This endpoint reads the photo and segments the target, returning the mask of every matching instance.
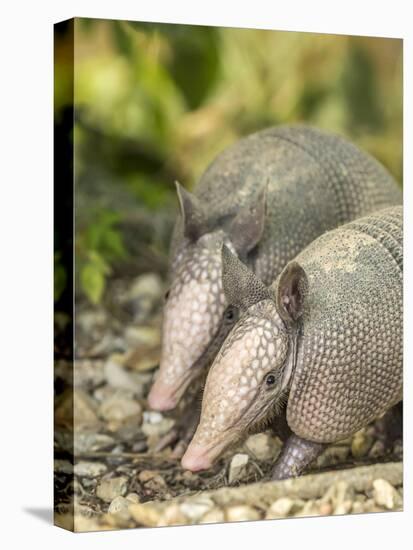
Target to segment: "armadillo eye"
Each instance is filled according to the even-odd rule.
[[[226,310],[224,314],[225,319],[229,321],[231,321],[235,320],[236,316],[236,308],[232,306],[229,306]]]
[[[164,296],[165,301],[169,298],[170,292],[169,288],[165,293]]]
[[[268,374],[265,380],[265,382],[267,386],[271,386],[275,384],[276,380],[276,377],[272,374]]]

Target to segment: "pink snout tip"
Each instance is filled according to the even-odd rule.
[[[193,472],[209,469],[212,465],[212,462],[206,451],[204,447],[194,444],[190,444],[181,460],[181,464],[183,469],[192,471]]]
[[[148,396],[148,402],[149,406],[152,410],[161,411],[159,412],[173,410],[177,405],[177,401],[173,394],[173,388],[162,383],[156,381],[152,387]]]

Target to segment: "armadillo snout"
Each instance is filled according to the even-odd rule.
[[[181,460],[181,464],[184,469],[189,470],[193,472],[209,469],[212,465],[212,461],[207,452],[206,448],[195,444],[191,444],[184,455]]]
[[[176,393],[173,392],[174,388],[173,387],[163,383],[159,380],[157,380],[152,387],[148,396],[148,403],[150,408],[154,410],[163,412],[171,410],[175,408],[178,401]]]

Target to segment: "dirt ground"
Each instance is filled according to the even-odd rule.
[[[385,435],[380,419],[349,438],[328,447],[305,476],[292,480],[270,482],[270,472],[283,444],[270,431],[251,436],[237,448],[230,451],[209,471],[196,474],[182,470],[179,461],[171,456],[171,447],[156,453],[157,444],[173,427],[176,421],[174,414],[162,414],[148,409],[146,397],[159,361],[161,311],[164,285],[158,274],[148,273],[133,279],[112,282],[103,306],[95,308],[79,301],[76,307],[75,375],[63,344],[57,351],[60,357],[55,364],[55,521],[60,526],[78,531],[268,519],[290,517],[402,510],[403,497],[402,480],[402,441]],[[63,326],[66,321],[63,317],[57,321]]]

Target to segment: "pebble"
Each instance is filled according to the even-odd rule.
[[[73,382],[75,387],[86,387],[90,388],[90,389],[99,385],[104,381],[103,362],[99,360],[91,360],[87,359],[85,360],[76,360],[75,365],[75,375],[73,378]]]
[[[345,462],[349,455],[350,451],[349,447],[343,446],[330,446],[318,457],[317,462],[317,466],[320,468],[331,465],[332,464],[341,463]]]
[[[147,470],[142,470],[138,476],[138,480],[147,488],[154,491],[167,488],[167,485],[163,477],[157,471]]]
[[[155,507],[150,503],[144,504],[139,503],[135,504],[131,504],[129,508],[129,512],[133,518],[138,524],[149,527],[153,527],[157,526],[160,519],[159,513]]]
[[[369,451],[369,457],[376,458],[383,456],[385,453],[385,446],[383,442],[379,440],[376,440]]]
[[[255,509],[250,506],[246,505],[237,505],[226,508],[225,512],[225,516],[227,521],[252,521],[261,519],[260,513]]]
[[[125,337],[127,344],[131,347],[139,347],[143,345],[145,346],[152,347],[159,346],[161,338],[159,328],[152,327],[148,326],[131,326],[126,329],[125,333]]]
[[[131,417],[121,422],[117,430],[116,436],[120,441],[132,443],[136,443],[144,441],[145,439],[141,431],[140,426],[136,421],[135,417]],[[139,452],[138,450],[134,452]]]
[[[83,477],[81,478],[84,489],[90,493],[94,492],[95,489],[99,481],[99,476],[97,477]]]
[[[86,453],[92,451],[96,451],[103,448],[114,444],[115,440],[111,437],[105,434],[94,433],[84,432],[76,432],[74,436],[74,448],[75,454],[79,454]]]
[[[107,399],[115,394],[116,392],[113,388],[106,384],[96,389],[95,389],[93,393],[93,398],[99,403],[101,403]]]
[[[86,517],[92,518],[97,516],[98,515],[96,511],[92,508],[83,504],[80,504],[75,501],[74,504],[74,511],[76,515],[80,515]]]
[[[276,459],[281,449],[281,445],[278,439],[272,437],[267,433],[258,433],[250,436],[247,440],[245,444],[246,448],[256,459],[261,460]]]
[[[364,508],[364,503],[358,501],[354,501],[352,505],[352,513],[355,514],[363,513],[365,511]]]
[[[333,508],[330,502],[320,502],[319,505],[319,514],[323,516],[330,515],[333,513]]]
[[[95,327],[103,327],[107,322],[107,315],[104,309],[99,309],[95,310],[88,310],[81,313],[76,313],[76,323],[80,325],[81,330],[86,334],[90,333]]]
[[[367,455],[373,443],[373,437],[364,430],[366,429],[363,429],[354,434],[351,446],[351,450],[353,457],[357,458],[361,458]]]
[[[317,516],[320,515],[320,503],[319,503],[314,500],[309,500],[304,503],[304,504],[302,508],[296,513],[293,515],[296,517]]]
[[[95,334],[93,339],[97,342],[86,352],[92,356],[107,356],[112,353],[121,351],[125,351],[126,343],[121,338],[117,337],[112,331],[108,330],[103,336],[100,334]]]
[[[90,396],[84,391],[80,389],[75,389],[73,393],[73,417],[76,430],[79,430],[92,427],[99,425],[99,420],[97,414],[97,407],[95,402],[91,396]]]
[[[158,274],[152,273],[148,273],[137,277],[134,282],[133,282],[127,295],[127,300],[130,305],[134,315],[134,319],[139,322],[144,321],[149,315],[158,301],[160,300],[163,290],[162,280]]]
[[[180,509],[183,514],[193,522],[195,522],[198,520],[212,508],[214,507],[214,502],[210,498],[206,497],[200,497],[197,499],[191,499],[190,501],[182,503],[180,506]]]
[[[179,525],[183,525],[188,524],[188,520],[186,516],[182,512],[178,504],[174,503],[166,508],[166,509],[163,513],[162,518],[158,521],[158,525],[167,526]]]
[[[144,411],[143,416],[143,423],[146,424],[157,424],[161,422],[164,418],[162,414],[162,413],[155,411]]]
[[[391,510],[400,505],[400,498],[395,488],[387,481],[383,479],[377,479],[373,481],[373,497],[376,504]]]
[[[353,504],[351,500],[346,500],[336,505],[335,509],[334,507],[333,514],[336,515],[342,515],[350,513],[352,509]]]
[[[73,470],[73,466],[69,461],[65,460],[55,459],[54,462],[54,471],[58,473],[71,474],[73,474],[74,468]]]
[[[101,475],[107,472],[107,467],[104,463],[94,462],[82,461],[75,464],[74,469],[74,473],[79,476],[84,477],[96,477]]]
[[[118,389],[122,389],[133,392],[138,395],[142,393],[142,387],[123,366],[119,355],[112,355],[104,365],[104,371],[107,382],[111,387]]]
[[[131,502],[134,503],[139,503],[140,501],[139,495],[136,493],[130,493],[126,495],[126,499]]]
[[[128,482],[128,478],[124,476],[102,479],[97,487],[96,491],[96,495],[100,498],[106,502],[110,503],[115,498],[119,496],[124,496],[127,492]]]
[[[320,500],[320,503],[330,503],[333,508],[333,513],[337,513],[335,509],[341,510],[342,506],[345,501],[352,501],[354,497],[354,489],[347,483],[343,481],[338,481],[329,488]],[[344,513],[342,512],[337,512],[338,513]]]
[[[224,511],[219,508],[212,508],[214,509],[210,510],[204,515],[202,517],[199,521],[199,523],[203,524],[216,523],[221,523],[225,521],[225,516]]]
[[[141,377],[145,377],[147,385],[151,380],[153,375],[150,371],[154,371],[160,363],[160,346],[156,346],[155,348],[148,348],[143,350],[139,348],[129,353],[126,363],[128,367],[136,371],[142,381],[144,381]]]
[[[128,509],[128,508],[131,503],[131,502],[124,497],[122,496],[116,496],[111,502],[108,509],[108,513],[112,514],[117,513],[121,513]]]
[[[142,420],[142,407],[138,402],[131,399],[126,396],[119,391],[117,391],[114,395],[103,401],[98,410],[100,416],[108,421],[126,421],[124,420],[134,417],[136,424],[140,424]]]
[[[143,416],[142,431],[147,437],[160,437],[165,434],[174,426],[175,420],[171,418],[164,418],[162,414],[158,412],[150,411],[145,411]]]
[[[273,519],[285,517],[289,515],[292,510],[294,506],[294,502],[291,498],[287,497],[281,497],[272,503],[266,514],[266,519]]]
[[[240,453],[236,453],[233,457],[230,464],[229,475],[229,482],[230,484],[242,478],[245,473],[247,465],[250,457],[246,454]]]

